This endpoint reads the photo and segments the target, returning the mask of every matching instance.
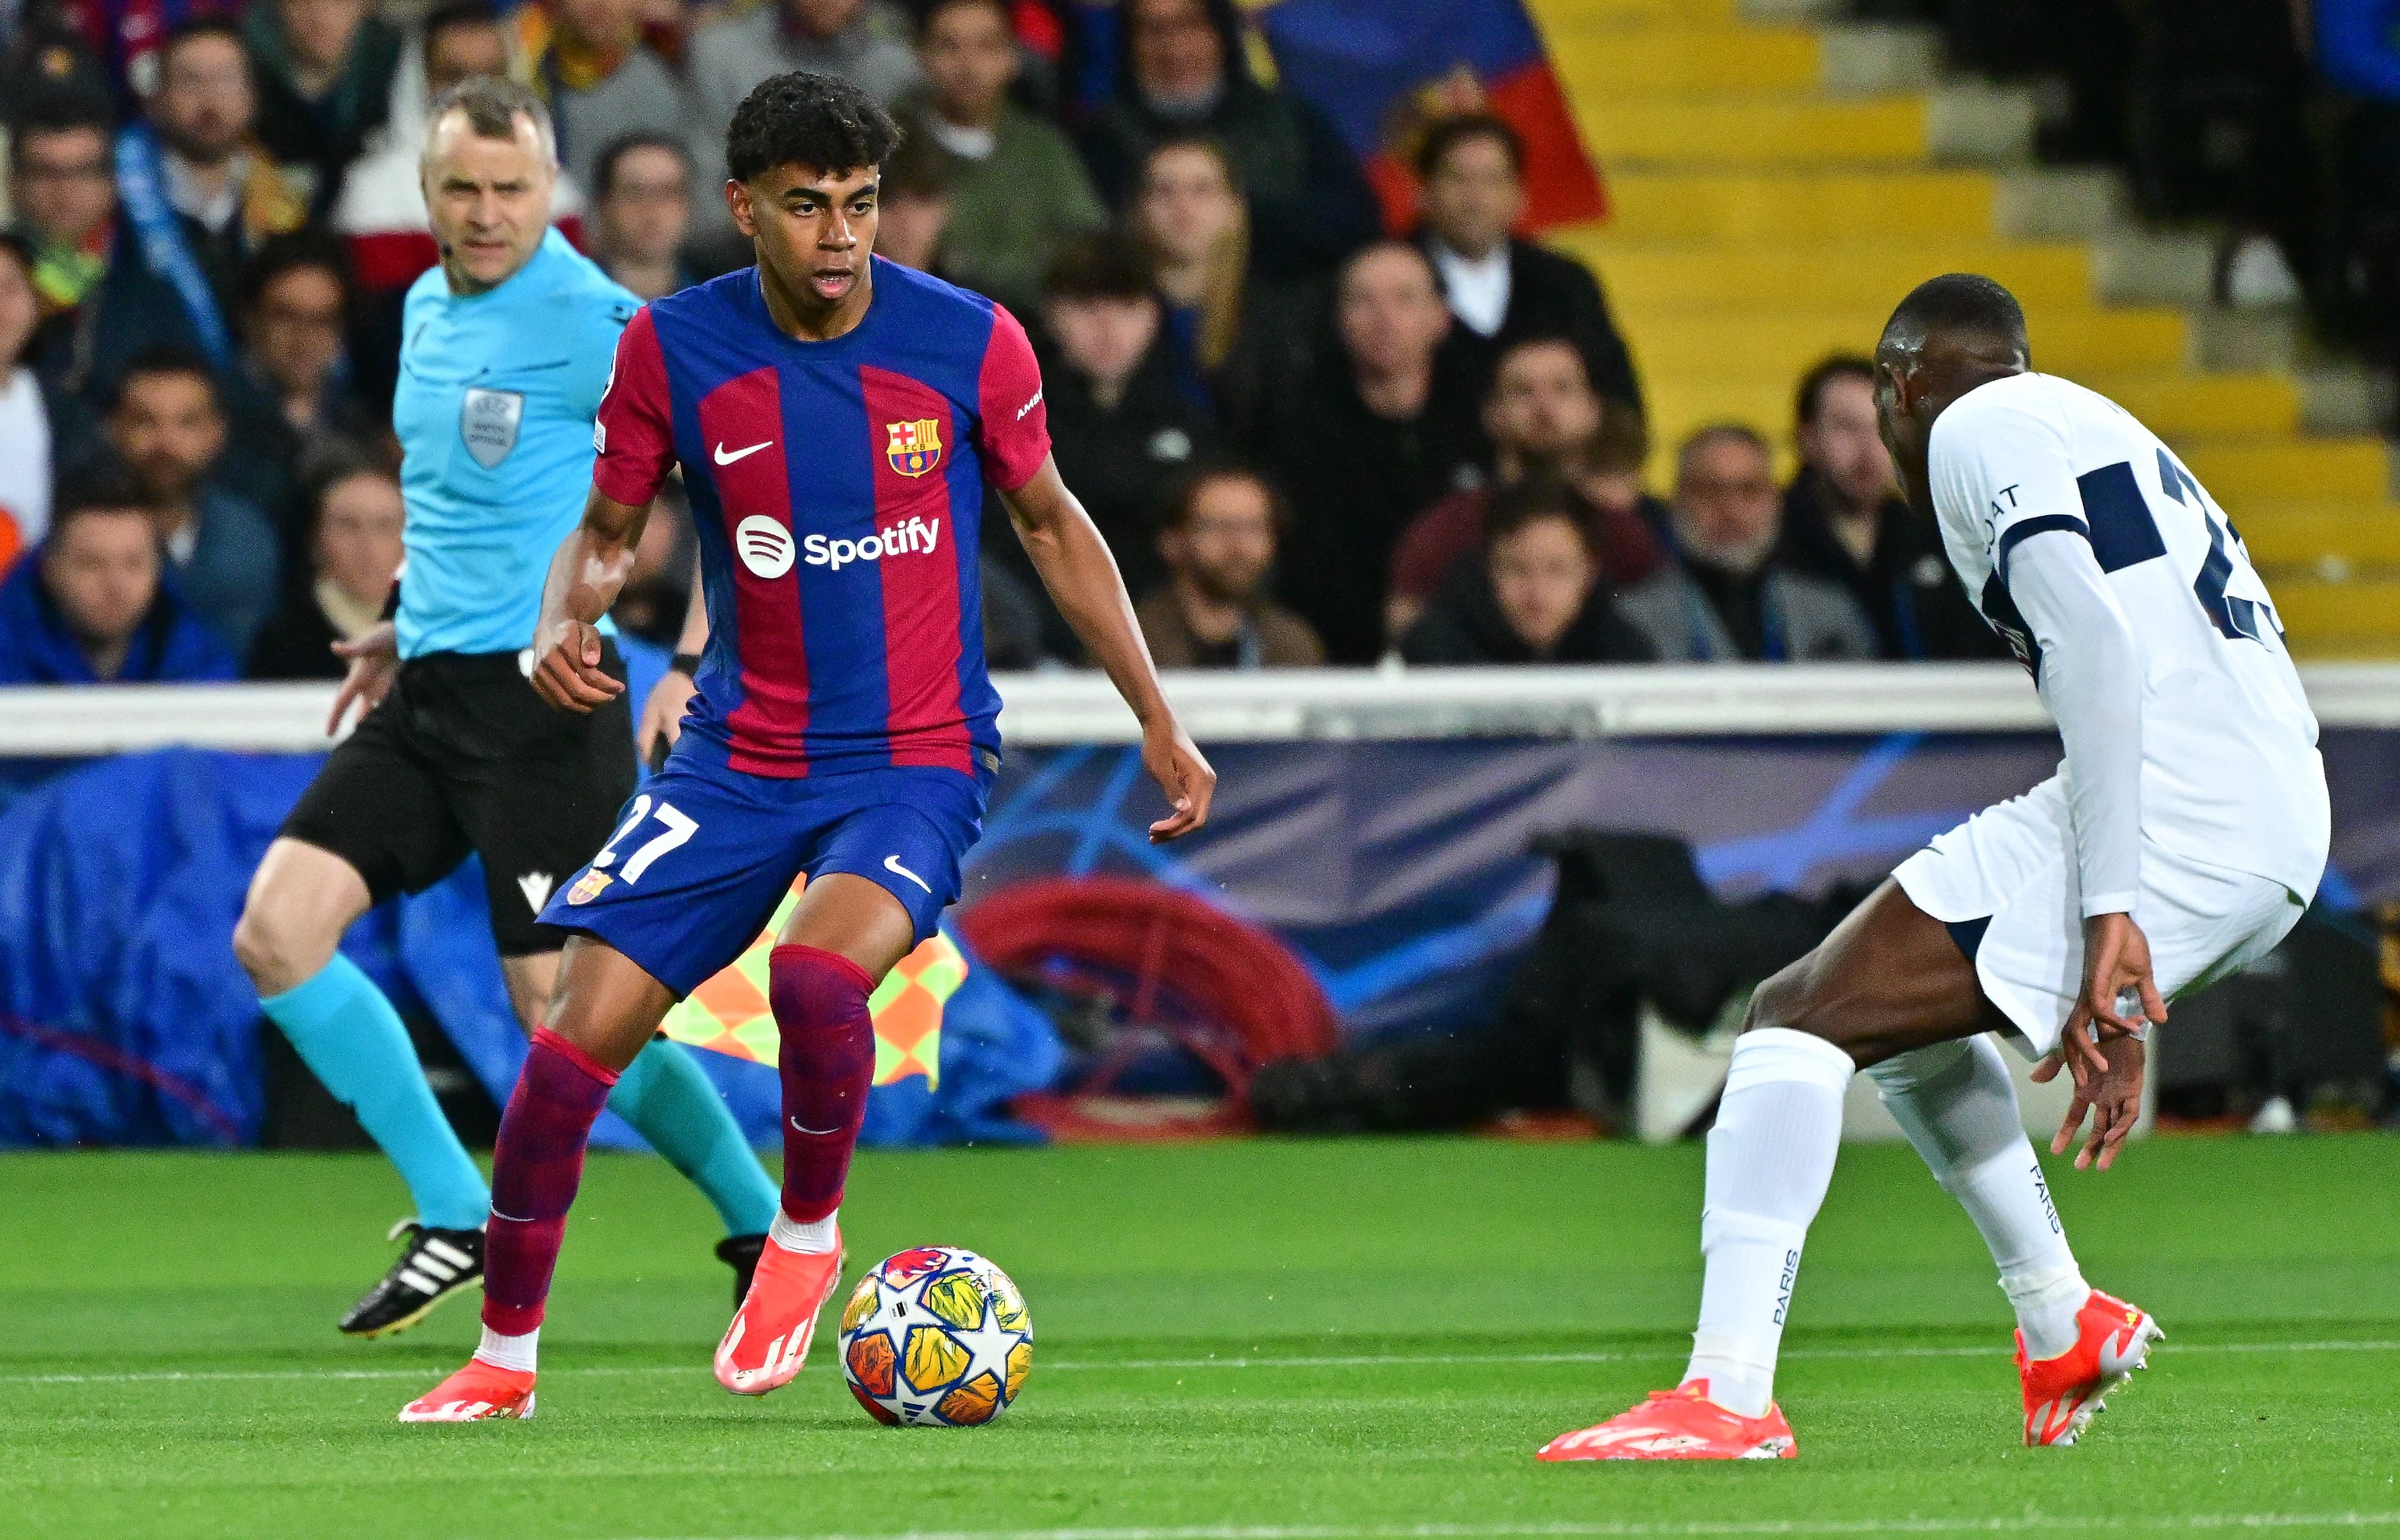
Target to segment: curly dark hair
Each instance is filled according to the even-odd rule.
[[[856,85],[832,75],[796,71],[770,77],[753,89],[735,111],[728,130],[727,163],[730,176],[748,183],[775,166],[795,164],[827,172],[848,171],[880,165],[900,143],[903,131],[889,114]]]

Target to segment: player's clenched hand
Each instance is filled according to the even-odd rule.
[[[569,620],[553,623],[538,641],[539,659],[530,677],[533,687],[546,704],[583,715],[614,699],[625,687],[602,670],[602,638],[594,627],[583,621]]]
[[[637,734],[637,751],[643,764],[658,764],[657,747],[661,744],[670,747],[679,739],[681,720],[697,688],[693,677],[678,667],[668,670],[649,692],[642,713]]]
[[[2144,1041],[2128,1035],[2109,1039],[2103,1044],[2093,1042],[2089,1025],[2070,1028],[2067,1039],[2032,1072],[2034,1080],[2045,1082],[2054,1077],[2063,1062],[2072,1067],[2075,1093],[2051,1149],[2053,1154],[2064,1153],[2089,1114],[2092,1121],[2091,1132],[2074,1163],[2078,1169],[2107,1169],[2140,1115],[2147,1051]],[[2068,1038],[2080,1040],[2081,1051],[2069,1051]]]
[[[1144,731],[1143,765],[1166,794],[1174,811],[1150,826],[1149,837],[1152,843],[1163,843],[1183,836],[1205,825],[1217,779],[1214,770],[1183,729],[1170,717],[1162,725]]]
[[[362,715],[380,702],[396,676],[399,663],[395,624],[382,620],[356,639],[332,643],[332,651],[348,661],[348,669],[334,699],[326,728],[328,736],[337,733],[354,702]]]
[[[2106,1070],[2106,1061],[2097,1051],[2097,1042],[2137,1030],[2144,1023],[2165,1023],[2168,1014],[2156,986],[2147,936],[2129,914],[2114,913],[2093,916],[2085,920],[2084,986],[2060,1042],[2063,1049],[2094,1073]]]

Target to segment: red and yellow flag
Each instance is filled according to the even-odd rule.
[[[770,953],[805,883],[805,876],[796,881],[759,936],[734,962],[710,978],[669,1012],[661,1026],[667,1037],[688,1045],[771,1066],[778,1062],[779,1033],[769,1002]],[[969,973],[967,959],[945,931],[922,942],[884,978],[868,1001],[876,1037],[875,1086],[920,1074],[938,1088],[940,1032],[945,1004]]]

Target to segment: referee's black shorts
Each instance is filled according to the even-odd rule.
[[[536,922],[552,889],[584,865],[606,842],[636,779],[629,691],[585,715],[556,710],[541,701],[521,671],[517,654],[435,653],[406,661],[387,698],[338,745],[285,822],[280,833],[340,856],[362,876],[374,902],[427,889],[454,871],[471,852],[482,858],[495,940],[503,958],[555,951],[567,933]],[[603,668],[621,683],[627,673],[613,640],[605,644]]]

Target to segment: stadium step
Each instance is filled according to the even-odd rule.
[[[1527,8],[1553,50],[1562,43],[1594,35],[1660,27],[1689,27],[1712,23],[1729,29],[1739,25],[1744,7],[1740,0],[1528,0]]]
[[[2390,503],[2376,505],[2252,502],[2227,508],[2253,558],[2282,592],[2282,579],[2287,575],[2336,581],[2378,568],[2400,575],[2400,507]]]
[[[2347,502],[2363,513],[2384,503],[2392,494],[2388,448],[2381,439],[2359,437],[2341,439],[2288,439],[2254,442],[2207,442],[2177,446],[2187,465],[2210,494],[2240,522],[2239,510],[2252,502],[2313,500]]]
[[[2093,303],[2094,274],[2092,253],[2082,246],[1963,238],[1944,242],[1812,243],[1751,242],[1732,247],[1631,242],[1619,238],[1605,225],[1586,225],[1549,233],[1548,243],[1583,260],[1602,276],[1612,305],[1655,311],[1674,307],[1702,310],[1756,307],[1762,295],[1798,292],[1813,305],[1888,311],[1900,296],[1926,278],[1951,271],[1984,272],[2007,285],[2029,305],[2087,305]]]
[[[1755,374],[1787,387],[1818,360],[1831,352],[1871,353],[1888,316],[1888,308],[1702,311],[1660,309],[1628,304],[1616,307],[1617,323],[1626,333],[1645,377],[1671,375],[1717,376]],[[2182,315],[2170,310],[2114,310],[2087,307],[2029,310],[2029,320],[2041,345],[2045,367],[2074,377],[2089,374],[2180,369],[2187,354],[2189,334]]]
[[[1610,168],[1607,176],[1613,238],[1635,241],[1737,243],[1766,240],[1819,242],[1993,238],[1996,179],[1983,172],[1923,170],[1716,171],[1696,172]]]
[[[1739,91],[1807,91],[1818,88],[1825,69],[1818,34],[1806,29],[1746,27],[1700,28],[1685,26],[1583,35],[1561,40],[1553,50],[1552,63],[1569,98],[1602,101],[1680,96],[1702,96]]]
[[[1858,102],[1825,101],[1804,95],[1770,94],[1715,99],[1630,98],[1588,91],[1575,99],[1575,116],[1587,142],[1614,168],[1687,166],[1709,168],[1904,166],[1920,162],[1929,153],[1929,101],[1920,95]]]
[[[2298,388],[2287,378],[2265,375],[2189,375],[2165,372],[2070,371],[2061,365],[2060,372],[2116,401],[2173,443],[2187,444],[2283,435],[2293,430],[2299,410]],[[1709,374],[1679,367],[1679,361],[1661,358],[1654,365],[1646,355],[1640,360],[1655,441],[1670,450],[1684,434],[1706,421],[1747,421],[1776,439],[1793,427],[1796,371],[1788,379],[1759,369]],[[1862,357],[1871,349],[1871,343],[1849,350]]]
[[[2272,586],[2273,598],[2294,656],[2305,659],[2388,658],[2400,651],[2400,578],[2329,581],[2314,577],[2284,576]]]

